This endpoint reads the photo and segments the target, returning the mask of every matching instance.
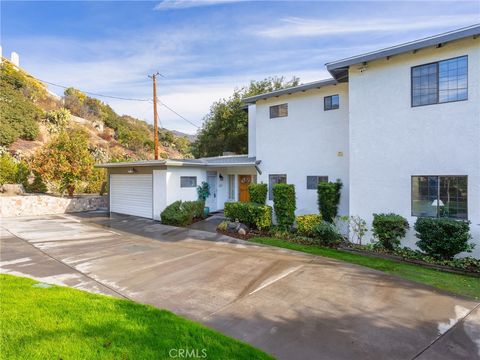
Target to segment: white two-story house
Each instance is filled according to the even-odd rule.
[[[122,164],[105,164],[110,170],[110,210],[129,213],[131,204],[118,204],[118,195],[132,187],[133,176],[145,175],[146,191],[152,194],[143,214],[135,214],[158,219],[160,210],[176,199],[192,199],[196,197],[194,190],[183,187],[187,182],[191,185],[208,180],[213,190],[209,203],[213,210],[222,208],[226,200],[248,200],[246,189],[250,181],[264,182],[270,186],[279,182],[294,184],[297,198],[297,214],[318,213],[316,184],[320,181],[342,181],[343,185],[339,213],[343,215],[357,215],[371,223],[373,213],[394,212],[407,218],[412,226],[418,216],[443,216],[471,221],[473,240],[478,245],[474,255],[480,254],[480,24],[466,28],[326,64],[332,78],[243,99],[248,106],[249,124],[249,155],[180,161],[176,160]],[[416,240],[412,229],[403,244],[412,246]]]

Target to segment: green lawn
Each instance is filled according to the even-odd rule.
[[[36,281],[8,275],[0,275],[0,358],[7,359],[168,359],[171,349],[188,349],[191,356],[191,351],[198,351],[197,357],[211,359],[273,359],[257,349],[167,311],[129,301],[89,293],[69,288],[55,286],[48,288],[35,287]],[[177,350],[170,354],[179,358]]]
[[[444,290],[460,295],[466,296],[480,301],[480,278],[476,277],[439,271],[411,264],[406,264],[390,260],[377,258],[369,256],[349,253],[344,251],[316,246],[298,244],[279,239],[267,237],[257,237],[249,239],[250,241],[263,244],[294,250],[327,257],[376,269],[402,278],[429,285]]]

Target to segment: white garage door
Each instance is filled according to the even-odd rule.
[[[134,174],[131,175],[115,174],[110,175],[110,211],[125,214],[149,218],[152,218],[153,206],[152,175]]]

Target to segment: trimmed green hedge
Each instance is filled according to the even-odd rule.
[[[373,214],[374,218],[372,224],[373,234],[378,240],[383,247],[387,249],[392,250],[400,245],[400,240],[405,236],[406,232],[409,228],[408,221],[403,217],[399,215],[392,213],[387,214]]]
[[[343,186],[342,181],[338,180],[335,182],[319,182],[317,190],[319,211],[325,221],[333,223],[334,218],[338,215],[338,206],[340,201],[341,191]]]
[[[295,221],[296,198],[295,195],[295,186],[291,184],[274,184],[273,187],[273,194],[274,210],[276,218],[277,223],[280,229],[287,230],[291,229]]]
[[[202,219],[204,216],[204,202],[199,200],[197,201],[187,201],[183,202],[179,200],[167,206],[161,214],[161,222],[164,224],[176,226],[185,226],[190,224],[196,219]]]
[[[470,232],[470,223],[466,221],[460,221],[444,218],[418,218],[413,228],[417,231],[416,236],[420,239],[416,244],[419,248],[427,254],[437,259],[442,259],[449,260],[459,253],[466,251],[469,252],[475,247],[473,243],[469,244],[468,242],[471,238]]]
[[[224,206],[224,213],[226,217],[233,221],[238,221],[248,226],[261,230],[265,230],[271,227],[272,223],[272,208],[267,205],[262,205],[250,202],[226,202]]]
[[[259,184],[251,183],[248,188],[249,193],[251,202],[256,203],[261,205],[265,205],[266,203],[267,196],[268,190],[268,185],[266,184],[261,183]]]
[[[315,231],[315,227],[321,223],[322,219],[321,215],[317,214],[309,214],[305,215],[297,216],[296,219],[297,233],[302,236],[310,237],[314,237],[316,235]]]

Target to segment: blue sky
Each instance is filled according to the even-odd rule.
[[[11,51],[19,52],[21,66],[40,79],[97,93],[136,98],[151,98],[151,80],[146,76],[158,70],[166,76],[158,81],[159,99],[199,125],[213,101],[229,96],[234,88],[272,75],[299,76],[302,83],[329,77],[323,65],[327,62],[454,29],[480,22],[480,1],[368,1],[237,1],[213,0],[199,1],[167,0],[163,1],[25,1],[1,1],[1,43],[4,56],[8,57]],[[151,123],[153,107],[149,103],[102,99],[113,106],[118,113],[133,115]],[[168,128],[193,133],[196,129],[162,106],[159,112],[161,123]],[[50,87],[52,91],[60,94],[62,89]]]

